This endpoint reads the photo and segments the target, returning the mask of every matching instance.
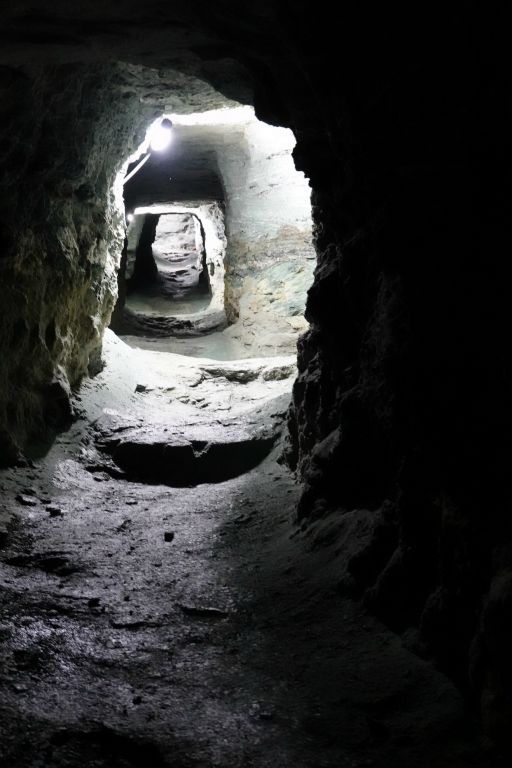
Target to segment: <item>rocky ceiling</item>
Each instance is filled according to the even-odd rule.
[[[0,63],[29,70],[44,64],[75,62],[99,63],[113,60],[141,65],[158,71],[144,72],[132,66],[123,67],[125,92],[135,92],[144,100],[156,101],[167,111],[184,113],[227,106],[232,98],[244,102],[251,101],[252,87],[251,76],[242,63],[248,51],[242,57],[239,52],[245,47],[244,36],[252,41],[251,28],[259,23],[260,7],[252,25],[245,21],[238,28],[234,3],[231,8],[214,7],[207,3],[168,4],[159,2],[139,3],[130,2],[54,3],[50,10],[44,2],[11,3],[3,15],[1,24],[3,41]],[[226,98],[215,91],[212,85],[221,88]],[[237,39],[236,46],[228,44],[231,38]],[[230,15],[235,23],[230,31]],[[158,86],[163,83],[166,87],[163,92]]]
[[[170,194],[173,200],[201,199],[222,200],[224,195],[220,178],[216,151],[219,146],[229,146],[231,153],[238,155],[242,153],[244,148],[243,135],[237,126],[184,126],[175,124],[173,130],[172,151],[164,156],[153,154],[149,161],[125,187],[125,202],[128,210],[132,210],[135,206],[157,201],[160,202],[168,200]]]

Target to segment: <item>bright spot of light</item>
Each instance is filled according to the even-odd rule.
[[[151,150],[158,152],[163,151],[170,145],[172,137],[172,125],[171,121],[167,119],[164,119],[152,125],[149,132],[149,141]]]
[[[180,114],[175,114],[171,115],[173,123],[186,126],[201,125],[232,125],[256,122],[256,118],[254,112],[254,108],[247,106],[240,106],[240,107],[211,110],[202,113]]]
[[[135,216],[131,213],[128,213],[126,217],[127,222],[130,223],[133,221],[134,217]]]

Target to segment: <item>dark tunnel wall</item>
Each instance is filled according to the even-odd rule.
[[[2,216],[0,271],[2,285],[1,342],[3,348],[0,375],[0,461],[15,461],[21,446],[35,454],[51,431],[69,416],[69,390],[85,373],[100,370],[101,333],[109,318],[116,296],[116,268],[122,244],[124,219],[113,189],[115,172],[146,116],[146,121],[153,113],[149,109],[136,111],[124,96],[116,66],[68,64],[35,69],[31,73],[5,67],[0,70],[2,153],[0,192]]]
[[[388,623],[400,632],[419,625],[415,649],[432,654],[463,688],[472,687],[488,730],[496,735],[510,715],[510,670],[507,650],[511,626],[509,489],[502,486],[509,458],[511,369],[507,359],[507,269],[501,243],[507,240],[511,222],[502,202],[508,197],[505,167],[510,167],[510,104],[502,101],[504,71],[489,53],[489,40],[465,18],[444,19],[444,28],[433,17],[405,36],[400,25],[366,29],[365,51],[341,44],[328,65],[317,50],[309,62],[308,74],[323,133],[310,124],[301,129],[295,158],[313,182],[318,268],[305,313],[313,326],[299,344],[299,370],[291,416],[292,454],[306,483],[299,513],[304,518],[360,507],[375,510],[373,536],[348,565],[354,581],[350,586]],[[298,51],[309,46],[311,31],[288,20]],[[338,74],[337,101],[326,73],[336,66]]]
[[[237,80],[223,83],[217,58],[241,61],[256,81],[255,102],[259,118],[295,129],[296,162],[313,184],[318,266],[306,313],[312,326],[299,345],[299,372],[290,419],[290,456],[305,484],[299,514],[303,520],[359,508],[374,509],[373,536],[349,564],[355,593],[363,595],[374,611],[399,632],[419,626],[416,648],[432,655],[471,694],[489,734],[505,738],[511,721],[512,551],[507,476],[511,419],[508,323],[508,254],[503,248],[510,234],[510,73],[500,19],[447,9],[440,18],[410,9],[409,15],[345,5],[336,24],[323,4],[263,2],[250,11],[228,1],[214,6],[197,1],[181,11],[148,5],[137,11],[147,34],[144,45],[111,36],[106,53],[157,67],[168,61],[171,39],[175,44],[173,64],[200,71],[231,95]],[[41,400],[60,364],[75,381],[97,357],[99,333],[112,304],[112,279],[104,280],[108,243],[117,243],[107,198],[111,174],[108,145],[87,175],[78,163],[91,155],[90,137],[99,136],[98,128],[84,133],[84,120],[108,120],[124,102],[103,101],[104,81],[79,68],[65,90],[62,79],[27,80],[19,71],[3,70],[9,115],[2,122],[31,132],[47,120],[37,152],[12,154],[3,195],[4,218],[10,225],[3,239],[2,280],[10,292],[1,317],[4,324],[1,423],[5,436],[21,440],[41,417]],[[96,5],[70,11],[59,32],[77,35],[80,19]],[[130,17],[134,8],[111,1],[107,13]],[[187,52],[186,25],[197,35],[193,55]],[[13,45],[13,61],[26,43],[19,39]],[[23,300],[10,298],[23,285]],[[91,76],[97,82],[93,109]],[[78,121],[76,94],[83,100]]]

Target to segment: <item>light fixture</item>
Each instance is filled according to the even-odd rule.
[[[159,123],[155,123],[150,129],[147,135],[147,140],[149,140],[149,146],[152,151],[161,152],[168,148],[171,142],[172,136],[172,121],[168,118],[163,118]],[[123,181],[123,186],[141,169],[151,156],[151,152],[148,152],[133,169],[130,173],[126,175]]]
[[[126,219],[128,223],[131,223],[133,221],[134,217],[133,213],[129,213],[126,215]]]
[[[172,137],[172,123],[170,119],[164,117],[161,122],[154,125],[151,129],[149,135],[149,139],[151,150],[158,152],[164,151],[170,145]]]

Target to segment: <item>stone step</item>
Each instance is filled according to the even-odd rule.
[[[204,439],[196,439],[188,440],[177,435],[170,437],[161,431],[144,428],[131,432],[129,436],[117,437],[102,441],[101,448],[111,455],[116,465],[126,473],[126,479],[152,483],[160,483],[176,487],[194,486],[205,483],[219,483],[247,472],[255,467],[269,454],[276,440],[276,434],[246,435],[227,435],[223,438],[205,432]]]

